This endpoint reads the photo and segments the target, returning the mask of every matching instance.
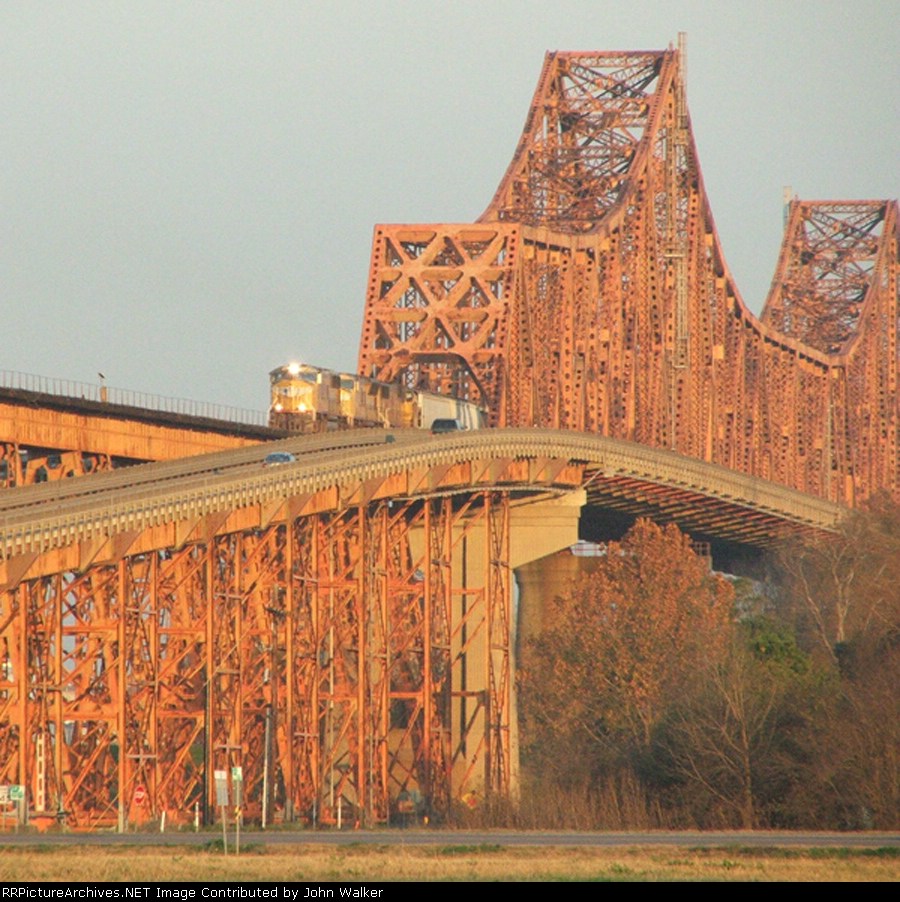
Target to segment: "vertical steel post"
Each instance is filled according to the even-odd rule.
[[[118,649],[117,666],[118,697],[114,700],[116,715],[118,748],[117,777],[117,828],[119,833],[123,833],[127,828],[127,804],[126,794],[129,783],[127,732],[128,716],[127,710],[128,688],[126,684],[127,675],[126,660],[128,656],[127,647],[127,603],[126,563],[123,558],[117,565],[117,592],[118,604],[116,624],[116,632]]]

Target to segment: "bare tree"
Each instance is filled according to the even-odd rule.
[[[900,604],[900,507],[888,501],[873,502],[868,510],[855,513],[842,524],[839,532],[830,539],[788,546],[780,557],[787,599],[796,607],[800,631],[815,639],[815,644],[836,663],[845,643],[868,635],[896,629]]]
[[[686,693],[681,703],[673,707],[660,741],[669,756],[669,765],[680,783],[683,806],[705,826],[738,826],[745,829],[771,826],[771,799],[780,797],[791,780],[793,765],[786,750],[800,721],[798,706],[803,707],[803,694],[795,692],[804,668],[795,668],[796,656],[758,647],[743,631],[736,636],[725,659],[699,672],[693,691]]]
[[[710,570],[707,562],[693,551],[689,539],[674,526],[664,527],[640,520],[620,543],[611,543],[594,573],[573,585],[570,592],[555,601],[547,615],[543,633],[525,649],[522,676],[525,750],[532,767],[551,779],[598,786],[618,770],[633,769],[636,761],[647,754],[654,728],[674,698],[678,697],[700,667],[724,654],[731,628],[733,593],[730,583]]]

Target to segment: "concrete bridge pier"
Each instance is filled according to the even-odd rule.
[[[451,730],[453,751],[452,793],[473,798],[493,792],[516,794],[519,784],[518,706],[516,696],[516,650],[521,630],[538,617],[542,599],[534,593],[522,594],[520,582],[524,567],[578,542],[580,513],[587,496],[580,488],[562,495],[523,498],[510,502],[507,524],[498,523],[490,514],[455,527],[457,552],[453,557],[453,583],[451,657],[457,664],[453,673]]]

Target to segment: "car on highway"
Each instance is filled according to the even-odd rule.
[[[263,461],[263,467],[269,467],[296,462],[296,458],[294,454],[284,451],[278,451],[267,454]]]

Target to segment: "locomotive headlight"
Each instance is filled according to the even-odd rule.
[[[277,412],[282,412],[283,410],[283,406],[280,402],[276,402],[274,406],[274,410]]]
[[[287,370],[290,375],[295,376],[299,374],[300,370],[300,363],[293,362],[288,365]]]
[[[301,402],[298,406],[298,408],[299,412],[304,413],[307,411],[307,407],[305,403]]]

